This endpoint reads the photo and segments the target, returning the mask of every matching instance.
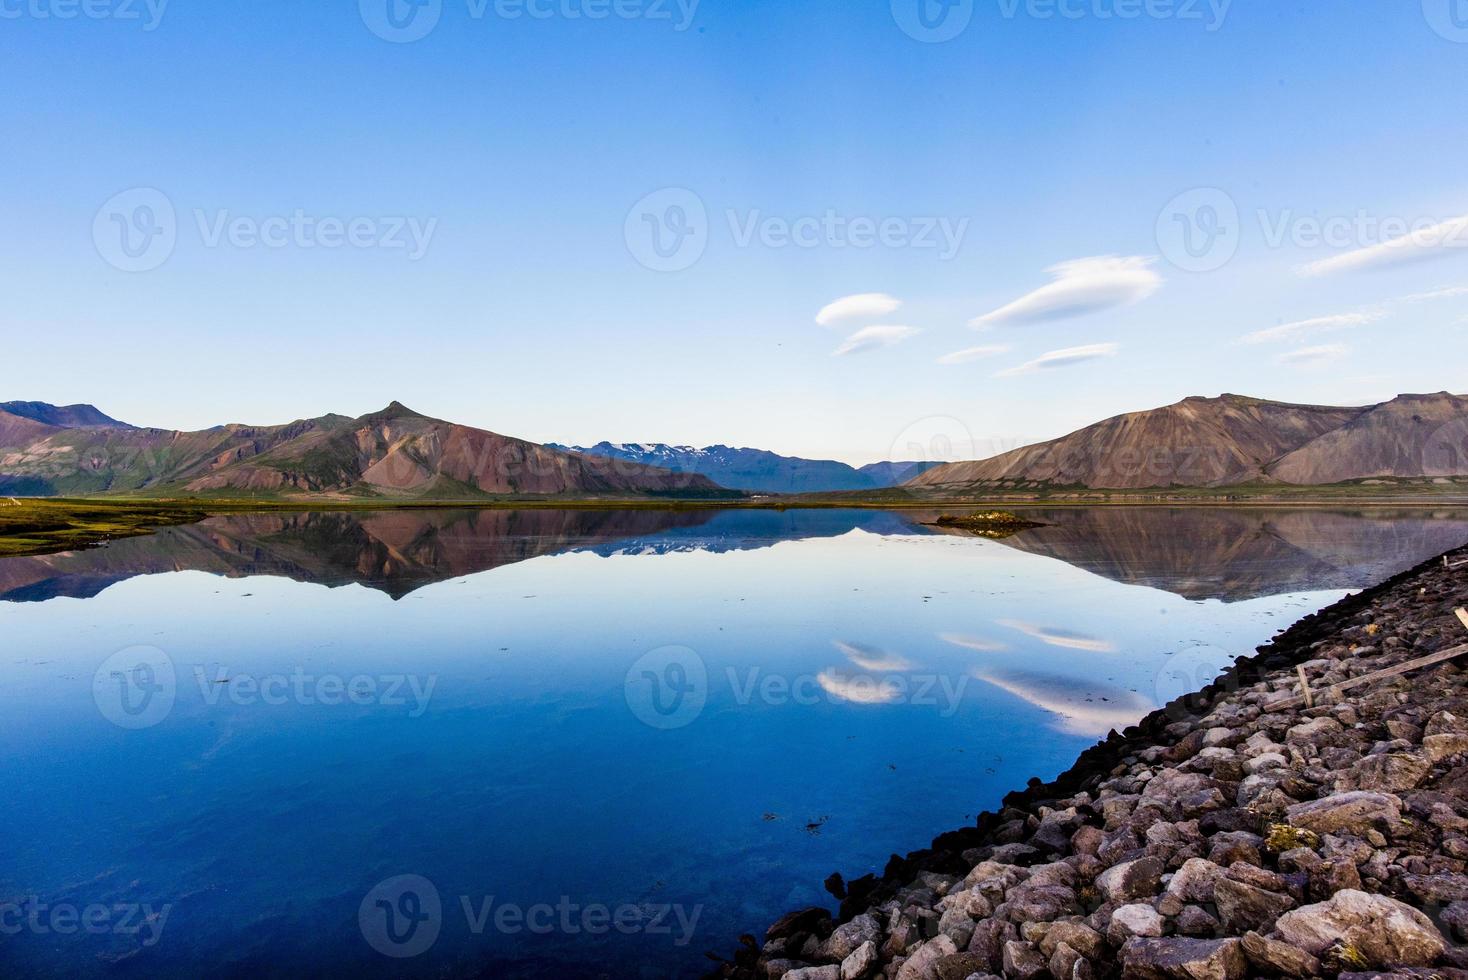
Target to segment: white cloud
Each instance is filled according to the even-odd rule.
[[[1409,295],[1401,298],[1399,302],[1412,304],[1464,296],[1468,296],[1468,286],[1460,286],[1456,287],[1449,287],[1431,291]]]
[[[879,325],[864,328],[851,335],[833,352],[833,356],[841,356],[869,349],[892,346],[911,338],[921,332],[916,328],[905,326]]]
[[[1301,276],[1314,276],[1361,271],[1418,262],[1444,255],[1449,249],[1468,248],[1468,216],[1462,216],[1425,228],[1420,229],[1377,245],[1362,248],[1304,265],[1297,270]]]
[[[1247,344],[1258,344],[1292,340],[1315,333],[1329,332],[1368,324],[1381,319],[1384,314],[1379,311],[1365,311],[1355,313],[1326,316],[1291,322],[1248,334],[1241,341]]]
[[[997,373],[995,377],[1009,377],[1030,374],[1039,371],[1063,367],[1115,356],[1119,350],[1119,345],[1115,343],[1104,343],[1052,351],[1021,365]]]
[[[937,360],[937,364],[950,365],[956,365],[1003,354],[1010,351],[1013,347],[1006,345],[989,345],[972,347],[941,356]]]
[[[1003,323],[1030,323],[1056,320],[1085,315],[1138,302],[1154,294],[1164,281],[1152,267],[1156,260],[1148,257],[1101,256],[1064,262],[1046,269],[1054,281],[996,310],[970,321],[972,327],[983,328]]]
[[[868,319],[886,316],[901,307],[902,301],[884,293],[867,293],[847,296],[830,303],[819,311],[815,319],[818,325],[829,326],[840,321],[852,319]]]
[[[1275,363],[1286,366],[1312,366],[1330,362],[1338,359],[1349,353],[1349,348],[1343,345],[1323,345],[1319,346],[1303,348],[1280,355],[1275,359]]]

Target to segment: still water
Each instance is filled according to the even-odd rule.
[[[820,882],[834,870],[852,879],[973,819],[1032,776],[1055,776],[1087,745],[1209,679],[1300,616],[1468,539],[1462,512],[1095,508],[1029,512],[1050,525],[995,542],[927,526],[934,514],[857,511],[408,511],[223,517],[79,553],[0,561],[0,974],[55,977],[291,976],[696,977],[721,952],[792,907],[831,903]]]

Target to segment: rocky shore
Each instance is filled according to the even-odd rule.
[[[1197,694],[1180,699],[1084,753],[1074,768],[1047,785],[1035,780],[971,827],[941,836],[927,849],[891,859],[883,874],[845,883],[835,874],[826,885],[842,903],[837,917],[821,908],[792,912],[770,926],[762,941],[752,938],[710,977],[767,980],[969,980],[986,977],[1229,980],[1246,977],[1468,977],[1468,793],[1468,655],[1334,692],[1330,687],[1468,642],[1468,629],[1454,611],[1468,604],[1468,549],[1423,565],[1306,618]],[[1308,680],[1314,706],[1303,705],[1299,669]]]

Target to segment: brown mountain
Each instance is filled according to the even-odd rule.
[[[716,496],[728,493],[703,476],[558,451],[523,440],[423,416],[395,402],[382,411],[354,419],[333,415],[276,426],[227,425],[197,432],[138,429],[60,428],[0,415],[0,492],[35,495],[129,492],[247,495],[467,499],[497,495],[623,496],[654,495]]]
[[[1217,398],[1193,397],[1163,408],[1117,416],[1058,439],[1027,447],[986,460],[945,464],[906,483],[912,488],[975,489],[1042,485],[1121,490],[1175,487],[1222,487],[1258,482],[1320,484],[1375,477],[1416,477],[1445,474],[1427,472],[1423,454],[1435,448],[1444,459],[1453,454],[1439,446],[1456,436],[1461,450],[1468,408],[1462,399],[1447,395],[1405,395],[1381,405],[1360,408],[1297,405],[1226,394]],[[1456,462],[1444,462],[1439,469],[1468,475],[1468,462],[1459,451]]]
[[[1468,473],[1468,400],[1445,393],[1426,395],[1405,395],[1367,410],[1347,423],[1288,454],[1269,467],[1269,475],[1283,482],[1301,484],[1323,484],[1359,479],[1390,477],[1448,477]]]

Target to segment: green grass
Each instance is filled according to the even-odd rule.
[[[149,534],[161,526],[194,523],[208,514],[198,507],[173,504],[153,504],[133,502],[14,499],[0,497],[0,557],[43,554],[92,546],[112,539]]]
[[[966,496],[920,489],[895,488],[862,492],[698,498],[651,496],[632,498],[517,495],[413,499],[383,497],[241,496],[237,491],[177,498],[148,491],[127,496],[46,498],[0,496],[0,558],[80,549],[118,538],[149,534],[158,527],[192,523],[216,514],[257,512],[366,511],[397,509],[581,509],[696,510],[719,509],[941,509],[945,508],[1143,506],[1460,506],[1468,504],[1468,484],[1434,485],[1427,481],[1397,481],[1390,484],[1353,483],[1314,487],[1267,485],[1214,489],[1168,489],[1121,492],[1060,488]]]

